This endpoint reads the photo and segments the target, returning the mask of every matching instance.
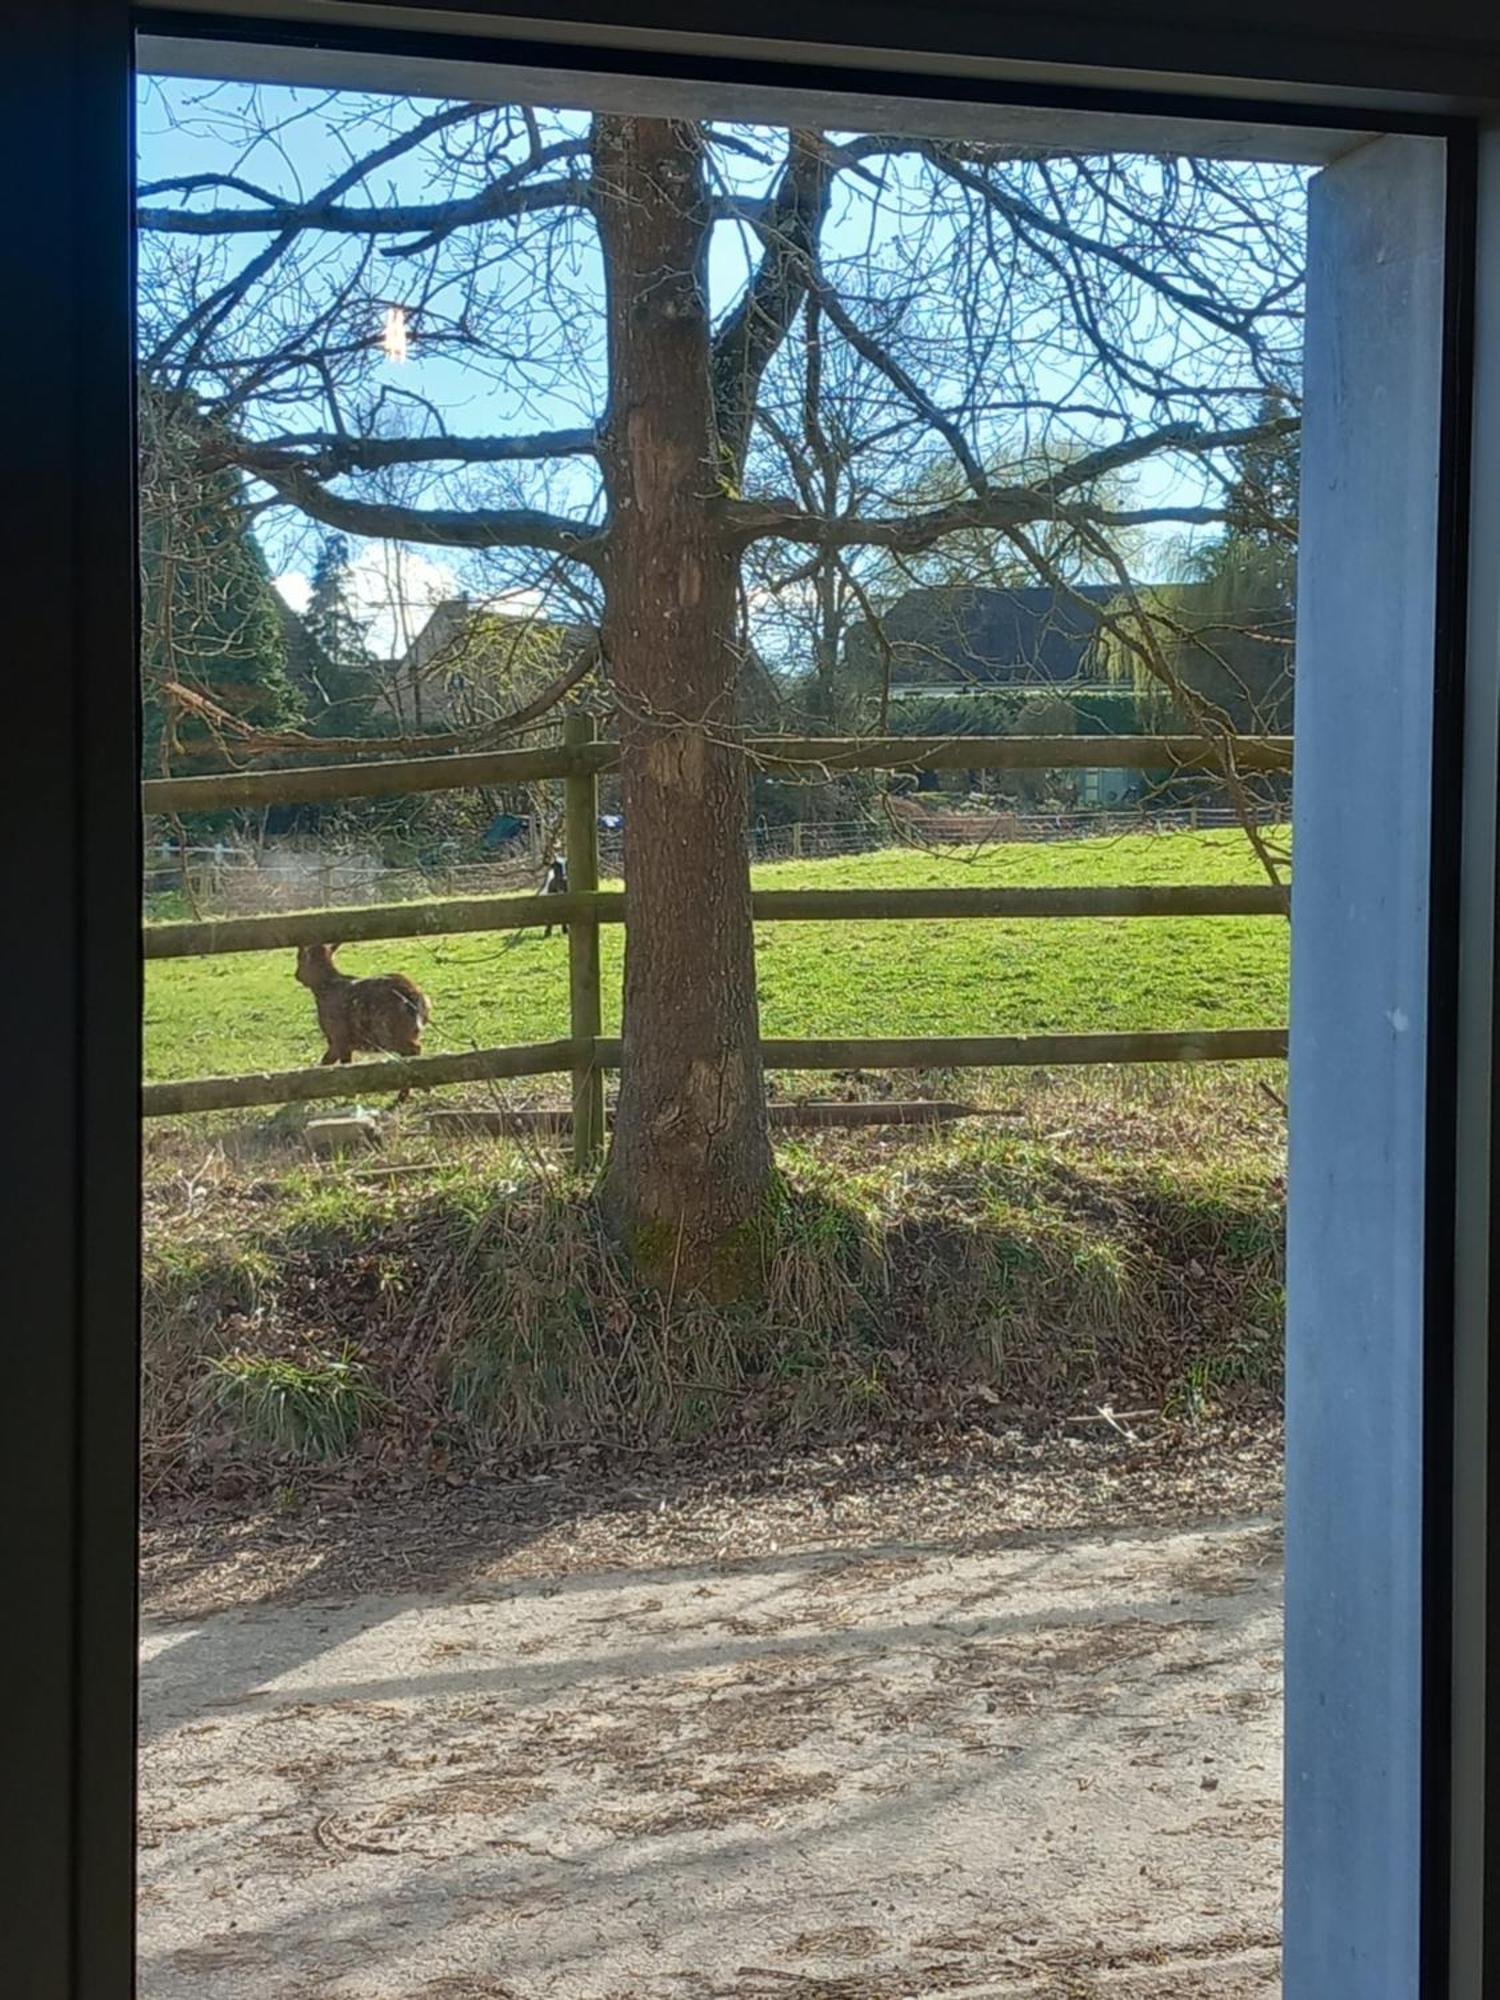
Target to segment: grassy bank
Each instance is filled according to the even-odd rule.
[[[561,1452],[687,1452],[752,1443],[779,1446],[948,1426],[1099,1421],[1097,1411],[1256,1415],[1279,1407],[1281,1302],[1280,1114],[1251,1077],[1206,1084],[1166,1078],[1033,1086],[1019,1101],[1017,1128],[967,1127],[940,1137],[830,1138],[782,1152],[780,1185],[765,1215],[766,1297],[756,1308],[722,1312],[638,1292],[602,1232],[584,1192],[538,1159],[486,1146],[387,1164],[365,1179],[340,1166],[281,1165],[253,1180],[159,1160],[148,1188],[144,1427],[148,1490],[160,1493],[292,1488],[314,1468],[340,1467],[362,1482],[494,1475]]]
[[[1279,1025],[1285,1018],[1288,931],[1282,918],[1233,919],[821,924],[761,926],[757,976],[766,1035],[950,1034]],[[1257,863],[1239,833],[1175,833],[1058,844],[1021,843],[934,856],[902,848],[836,860],[768,865],[754,871],[759,887],[1067,886],[1258,881]],[[162,1079],[290,1067],[316,1062],[322,1048],[308,994],[293,981],[293,955],[283,952],[155,962],[147,968],[146,1075]],[[401,968],[430,992],[436,1014],[425,1045],[430,1052],[547,1039],[567,1033],[566,945],[533,932],[398,941],[343,949],[339,962],[354,973]],[[606,1032],[617,1032],[623,937],[617,926],[603,932]]]

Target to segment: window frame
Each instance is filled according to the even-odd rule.
[[[1500,100],[1500,33],[1476,50],[1358,32],[1355,7],[1308,0],[1309,31],[1241,30],[1201,3],[1176,22],[1106,23],[1069,1],[1003,22],[1008,61],[978,52],[1001,24],[956,4],[923,16],[927,50],[894,56],[877,41],[892,15],[862,9],[867,46],[851,40],[836,0],[812,18],[828,40],[795,48],[696,33],[690,5],[531,4],[528,19],[336,0],[240,0],[221,9],[132,11],[125,0],[54,0],[27,13],[12,65],[28,81],[7,134],[13,185],[30,189],[22,261],[41,278],[27,402],[56,411],[55,427],[20,455],[31,501],[7,551],[22,628],[14,658],[51,665],[20,676],[21,758],[12,795],[12,907],[28,909],[23,951],[4,986],[14,1049],[26,1048],[6,1130],[10,1233],[0,1276],[0,1310],[23,1342],[25,1411],[0,1462],[7,1572],[29,1611],[26,1657],[3,1668],[14,1740],[0,1814],[19,1864],[0,1876],[0,1938],[18,1994],[122,2000],[134,1983],[134,1752],[140,999],[131,245],[133,36],[140,32],[225,40],[380,48],[548,67],[678,74],[1136,113],[1427,132],[1448,143],[1444,408],[1430,915],[1424,1375],[1423,1969],[1421,1999],[1475,2000],[1500,1984],[1500,1702],[1484,1702],[1485,1659],[1500,1658],[1500,1386],[1484,1365],[1498,1314],[1490,1276],[1500,1265],[1490,1163],[1500,1099],[1496,787],[1500,772]],[[56,871],[43,898],[28,892],[29,827],[53,827]]]

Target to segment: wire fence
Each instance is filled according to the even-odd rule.
[[[1060,813],[1023,810],[890,813],[846,822],[805,822],[772,826],[757,824],[751,828],[750,848],[753,859],[775,861],[859,854],[899,847],[946,847],[958,849],[1022,842],[1057,842],[1193,830],[1232,830],[1243,826],[1245,817],[1228,808],[1190,808],[1172,809],[1081,808]],[[1252,819],[1262,826],[1285,821],[1285,808],[1270,806],[1255,809]]]
[[[395,867],[368,850],[279,845],[240,847],[228,843],[148,854],[143,887],[147,915],[189,913],[206,918],[397,903],[434,897],[519,893],[541,886],[547,857],[537,860],[533,843],[521,837],[509,851],[487,860],[437,859]],[[832,859],[914,847],[962,851],[1009,843],[1061,842],[1178,832],[1235,830],[1244,820],[1229,808],[1194,807],[1166,810],[1091,808],[1062,812],[1019,810],[891,813],[843,821],[753,822],[747,839],[751,860],[766,863]],[[607,826],[597,835],[600,874],[618,880],[623,874],[622,834]],[[1268,805],[1254,815],[1262,826],[1284,821],[1286,809]]]

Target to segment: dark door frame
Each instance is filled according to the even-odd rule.
[[[5,557],[12,571],[9,783],[10,956],[0,1002],[11,1025],[0,1324],[10,1330],[10,1425],[0,1456],[0,1525],[14,1629],[0,1655],[6,1764],[0,1783],[0,1969],[17,2000],[124,2000],[132,1980],[140,997],[131,333],[131,12],[126,0],[52,0],[14,10],[10,44],[11,269],[25,278],[5,304],[27,366],[14,372]],[[1478,269],[1479,342],[1470,339],[1475,286],[1450,286],[1452,365],[1441,671],[1451,740],[1440,745],[1435,834],[1427,1351],[1437,1397],[1428,1453],[1430,1603],[1456,1606],[1458,1645],[1450,1675],[1446,1619],[1433,1623],[1428,1711],[1430,2000],[1448,1992],[1449,1897],[1459,1897],[1455,1962],[1481,1981],[1454,2000],[1500,1987],[1494,1928],[1479,1919],[1495,1888],[1496,1856],[1472,1849],[1500,1813],[1475,1771],[1500,1767],[1480,1689],[1500,1591],[1482,1588],[1500,1545],[1492,1397],[1484,1360],[1491,1328],[1489,1165],[1494,1116],[1496,743],[1489,706],[1462,732],[1464,654],[1480,648],[1488,688],[1500,642],[1500,563],[1481,552],[1467,576],[1462,540],[1470,509],[1487,534],[1500,525],[1500,163],[1471,141],[1500,95],[1500,28],[1450,0],[1381,9],[1377,0],[1263,0],[1250,27],[1234,5],[1161,0],[1149,17],[1067,1],[989,10],[943,0],[916,19],[907,5],[769,0],[759,42],[702,36],[684,0],[529,0],[524,21],[472,0],[466,18],[422,0],[397,9],[347,0],[241,0],[232,12],[200,4],[199,15],[157,13],[155,27],[320,36],[455,33],[498,58],[648,67],[738,68],[855,88],[848,62],[932,94],[982,64],[993,87],[1040,97],[1111,85],[1118,104],[1202,112],[1205,92],[1260,117],[1449,125],[1471,167],[1448,246],[1459,274]],[[1461,1384],[1457,1521],[1447,1401],[1457,1324]],[[1447,1779],[1459,1744],[1458,1854],[1448,1841]],[[1466,421],[1471,397],[1481,415],[1472,467]],[[925,50],[890,55],[919,30]]]

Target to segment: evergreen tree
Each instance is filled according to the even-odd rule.
[[[344,535],[332,533],[323,536],[313,572],[311,596],[301,623],[307,636],[308,671],[314,692],[309,706],[314,733],[329,735],[363,734],[370,726],[377,688],[374,658],[367,640],[367,625],[353,608],[349,543]]]
[[[326,684],[329,670],[327,662],[308,629],[304,615],[298,613],[277,591],[278,613],[281,623],[288,675],[301,713],[309,725],[327,705]]]
[[[1278,429],[1292,414],[1287,396],[1278,388],[1263,395],[1256,419],[1261,436],[1229,453],[1236,475],[1227,495],[1227,531],[1217,550],[1226,553],[1233,544],[1246,544],[1280,551],[1291,561],[1297,533],[1300,473],[1300,428]]]
[[[142,397],[142,657],[145,767],[150,774],[201,769],[226,745],[210,723],[184,709],[168,690],[180,686],[255,728],[276,729],[297,722],[300,710],[288,673],[284,632],[277,597],[245,503],[243,474],[215,459],[213,428],[183,399],[148,391]]]

